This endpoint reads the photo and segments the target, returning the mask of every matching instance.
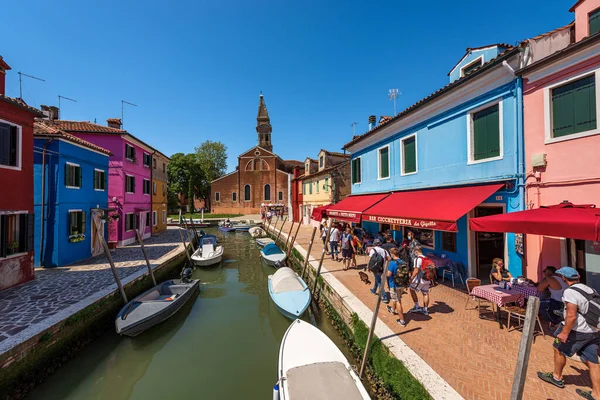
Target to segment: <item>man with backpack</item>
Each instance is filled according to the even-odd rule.
[[[321,237],[323,244],[324,250],[326,254],[329,254],[329,251],[327,241],[327,234],[329,229],[327,224],[327,220],[324,220],[321,224]]]
[[[388,312],[399,317],[396,322],[402,326],[406,326],[401,300],[401,298],[405,288],[409,287],[410,275],[408,264],[400,258],[400,251],[396,248],[392,248],[390,251],[391,260],[388,265],[387,276],[390,297],[392,305],[387,307]]]
[[[373,243],[374,247],[371,248],[369,252],[369,257],[370,257],[368,265],[369,270],[374,274],[374,287],[370,289],[371,293],[376,295],[378,294],[377,290],[381,284],[381,280],[383,272],[385,259],[389,261],[390,257],[387,251],[381,247],[382,241],[376,238]],[[384,290],[383,297],[384,302],[389,302],[387,295]]]
[[[347,227],[345,232],[341,236],[341,248],[343,261],[343,270],[348,270],[352,261],[353,255],[355,251],[351,227]]]
[[[338,242],[339,244],[340,236],[340,232],[336,224],[331,227],[331,231],[329,239],[330,243],[330,248],[331,256],[332,260],[341,261],[339,257]]]
[[[435,278],[435,266],[432,261],[423,255],[421,247],[415,247],[414,252],[416,257],[414,260],[414,268],[411,275],[411,282],[410,291],[414,306],[409,312],[414,313],[419,312],[427,316],[428,315],[429,295],[429,290],[432,282]],[[417,294],[418,292],[422,292],[423,302],[423,307],[420,307]]]
[[[581,396],[589,400],[600,400],[600,369],[598,353],[600,342],[600,295],[593,289],[579,282],[580,278],[578,271],[570,267],[563,267],[556,271],[556,275],[560,276],[569,287],[564,290],[562,299],[565,305],[564,314],[564,320],[555,332],[554,351],[554,372],[537,372],[539,378],[560,388],[564,388],[563,371],[566,364],[566,358],[578,354],[583,362],[589,367],[592,391],[585,391],[579,388],[575,391]]]

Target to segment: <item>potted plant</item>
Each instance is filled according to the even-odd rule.
[[[8,255],[10,255],[15,254],[18,250],[18,248],[19,246],[17,241],[13,241],[9,243],[7,247],[7,251]]]

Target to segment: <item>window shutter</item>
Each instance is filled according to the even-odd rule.
[[[0,257],[6,257],[7,253],[8,231],[8,227],[7,216],[5,215],[0,215]]]
[[[65,186],[71,186],[70,183],[70,179],[71,173],[70,169],[71,169],[69,165],[67,164],[65,164]]]
[[[573,99],[574,110],[573,108],[575,126],[574,133],[582,132],[595,129],[596,127],[596,111],[595,76],[591,76],[577,81],[573,83],[574,88]]]
[[[68,236],[72,235],[72,225],[73,227],[72,220],[72,212],[67,212],[68,224],[67,223],[68,231]]]
[[[94,189],[100,189],[99,180],[99,173],[98,171],[94,171],[94,175],[93,180]]]
[[[131,177],[130,179],[131,179],[132,192],[136,193],[135,192],[135,177]]]
[[[27,250],[25,251],[29,252],[34,251],[34,231],[35,215],[33,214],[28,214],[28,228],[27,233],[28,231],[27,240]]]
[[[0,123],[0,164],[5,165],[9,165],[11,143],[10,126],[6,124]]]
[[[82,171],[81,167],[77,167],[76,169],[78,178],[78,187],[82,187]]]
[[[87,223],[86,216],[86,212],[81,212],[80,215],[81,220],[80,227],[80,233],[86,233],[86,227]]]
[[[415,137],[413,137],[403,141],[403,145],[404,149],[403,153],[404,159],[404,173],[412,173],[416,171],[416,142]]]
[[[572,84],[568,84],[552,90],[552,104],[553,126],[553,137],[560,137],[574,133],[574,129],[575,123],[573,110],[574,106]]]
[[[9,153],[10,151],[9,158],[9,165],[13,166],[17,166],[17,161],[18,139],[18,131],[16,126],[10,126],[10,138]]]
[[[499,104],[472,114],[473,144],[473,156],[474,160],[478,160],[500,156],[500,130],[499,125],[500,121],[499,110]]]
[[[379,157],[380,159],[380,178],[385,178],[389,177],[389,148],[385,147],[387,148],[380,149]]]
[[[589,35],[587,36],[591,36],[600,31],[600,9],[597,9],[597,10],[589,14]]]
[[[28,247],[28,231],[29,225],[28,214],[19,214],[18,217],[19,231],[18,246],[18,252],[26,252]]]
[[[102,185],[102,189],[105,190],[106,188],[106,173],[103,171],[101,174]]]

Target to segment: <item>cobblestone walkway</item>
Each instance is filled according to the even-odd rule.
[[[38,268],[35,272],[35,280],[0,292],[0,347],[2,342],[33,325],[40,323],[64,309],[116,283],[105,256],[101,255],[81,262],[64,267],[49,269]],[[148,256],[153,268],[161,264],[157,261],[172,251],[184,249],[177,229],[171,229],[148,239],[144,242]],[[147,269],[140,245],[136,243],[125,247],[119,248],[111,252],[119,277],[122,279],[142,269]]]
[[[474,300],[470,302],[469,307],[464,309],[468,297],[464,288],[457,285],[456,289],[445,285],[437,285],[430,293],[430,316],[404,313],[409,325],[403,328],[394,322],[396,318],[387,312],[383,303],[380,309],[379,318],[463,397],[470,400],[509,399],[512,385],[521,334],[519,330],[500,329],[497,322],[479,319]],[[523,399],[539,400],[546,399],[582,399],[575,393],[576,388],[591,390],[588,368],[582,363],[568,360],[564,373],[566,387],[562,390],[540,380],[536,375],[536,371],[553,371],[552,338],[546,330],[546,336],[537,335],[532,346]],[[322,266],[339,281],[370,309],[374,310],[377,297],[368,292],[372,285],[365,285],[360,279],[356,270],[343,271],[342,263],[333,261],[327,256]],[[303,224],[299,231],[296,244],[307,250],[313,228]],[[310,255],[318,260],[323,249],[321,241],[315,239]],[[408,294],[401,297],[405,312],[414,306]],[[357,256],[359,267],[367,263],[367,256]],[[281,235],[286,238],[290,225],[286,222]],[[506,313],[502,320],[506,324]],[[368,273],[372,282],[372,274]]]

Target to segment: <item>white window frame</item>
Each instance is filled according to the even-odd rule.
[[[151,168],[152,166],[152,158],[151,154],[147,153],[148,152],[143,152],[142,163],[143,166],[147,168]],[[147,158],[145,157],[149,157],[150,161],[150,165],[145,165],[144,162],[144,158]]]
[[[408,135],[400,140],[400,162],[401,176],[406,176],[413,175],[418,173],[418,142],[417,133]],[[415,166],[416,168],[414,172],[406,173],[404,167],[404,143],[407,139],[411,139],[413,136],[415,139]]]
[[[167,222],[167,212],[166,210],[162,210],[162,218],[163,224],[166,224]]]
[[[126,153],[125,155],[126,157],[124,157],[128,160],[133,162],[134,159],[132,158],[127,157],[127,151],[127,147],[130,147],[134,149],[134,153],[135,151],[135,147],[132,145],[126,142],[125,144],[126,146],[126,151],[125,149]]]
[[[125,224],[124,228],[126,233],[127,232],[133,231],[138,227],[134,227],[133,229],[127,229],[127,216],[129,215],[133,215],[134,217],[134,224],[135,226],[136,217],[135,213],[125,213],[124,224]]]
[[[464,70],[471,66],[477,62],[479,62],[479,64],[481,67],[484,63],[484,56],[482,55],[478,57],[472,60],[472,61],[460,68],[460,77],[465,77]]]
[[[14,215],[29,214],[29,211],[25,210],[20,210],[18,211],[0,211],[0,215]],[[28,253],[29,252],[21,252],[17,253],[14,253],[5,257],[0,257],[0,260],[4,260],[12,258],[21,256]]]
[[[252,188],[250,184],[246,184],[243,186],[244,194],[243,201],[246,202],[251,202],[252,200]],[[250,199],[246,200],[245,195],[245,187],[248,186],[250,191]]]
[[[503,118],[503,99],[497,99],[492,101],[491,101],[469,111],[466,116],[467,124],[467,148],[468,160],[467,164],[470,165],[478,164],[500,160],[502,160],[504,155],[504,136],[503,127],[504,123]],[[474,156],[473,154],[474,150],[473,127],[473,114],[493,106],[498,104],[499,120],[499,156],[478,160],[474,160]]]
[[[157,210],[153,210],[152,215],[153,221],[152,219],[153,226],[157,226],[158,222]]]
[[[544,88],[544,118],[545,144],[548,144],[590,136],[600,134],[600,68],[597,68],[555,83]],[[552,98],[551,93],[553,89],[583,78],[587,77],[595,74],[596,107],[596,115],[597,129],[577,133],[556,138],[552,137]]]
[[[77,167],[81,169],[81,166],[78,164],[66,161],[65,165],[69,167],[72,166]],[[75,189],[79,190],[81,187],[82,186],[76,187],[78,186],[69,186],[65,185],[66,188],[69,189]],[[81,182],[81,186],[83,183],[84,182]],[[81,171],[82,175],[84,174]]]
[[[125,174],[126,178],[125,184],[126,182],[125,193],[128,194],[135,194],[135,192],[128,192],[127,189],[127,178],[131,177],[134,178],[134,183],[135,181],[135,176],[133,175]],[[134,191],[135,189],[135,182],[134,184]]]
[[[6,169],[20,171],[22,170],[22,126],[19,125],[6,120],[0,119],[0,122],[13,126],[17,127],[17,166],[12,166],[0,164],[0,169]]]
[[[216,202],[220,202],[220,192],[215,192],[215,200]]]
[[[145,183],[147,182],[151,183],[151,181],[147,179],[143,178],[143,194],[146,196],[150,196],[152,192],[152,187],[153,186],[149,185],[149,193],[145,193]]]
[[[378,148],[376,156],[377,156],[378,176],[377,180],[385,180],[390,179],[391,175],[391,158],[390,145],[388,144]],[[381,166],[380,151],[385,148],[389,149],[388,150],[388,177],[381,177]]]
[[[353,161],[358,159],[359,161],[360,159],[360,166],[359,170],[360,174],[360,180],[357,182],[352,183],[355,185],[361,184],[362,182],[362,156],[358,156],[360,157],[355,157],[355,158],[351,160],[351,182],[352,180],[352,175]]]
[[[105,187],[107,186],[106,183],[106,171],[103,169],[94,168],[94,175],[97,172],[103,172],[104,174],[104,179]],[[95,186],[94,189],[95,191],[99,191],[103,192],[107,189],[97,189]],[[95,178],[94,176],[94,180],[95,182]]]

